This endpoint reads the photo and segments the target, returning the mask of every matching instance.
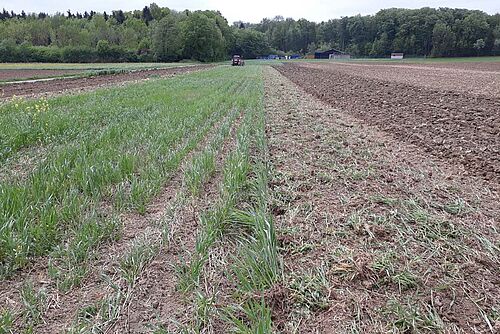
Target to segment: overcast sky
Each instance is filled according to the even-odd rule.
[[[384,8],[399,7],[404,8],[437,7],[445,7],[479,9],[491,14],[500,12],[500,0],[381,0],[377,1],[371,0],[290,0],[286,1],[268,0],[249,0],[245,1],[237,0],[156,0],[156,4],[178,10],[214,9],[220,10],[230,23],[239,20],[247,22],[258,22],[265,17],[271,18],[277,15],[281,15],[285,17],[302,18],[318,22],[334,18],[359,14],[373,14]],[[116,9],[129,10],[140,9],[154,1],[130,0],[87,0],[83,1],[69,0],[0,0],[0,7],[19,12],[23,9],[27,12],[66,12],[69,8],[72,12],[97,11],[110,11]]]

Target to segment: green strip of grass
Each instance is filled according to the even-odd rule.
[[[220,199],[216,204],[201,216],[200,222],[201,228],[191,260],[178,268],[179,277],[178,288],[186,293],[194,293],[194,309],[206,311],[196,313],[192,331],[201,332],[210,327],[211,318],[217,314],[232,327],[232,331],[238,333],[268,333],[272,331],[271,311],[263,298],[253,298],[261,295],[282,278],[282,266],[277,247],[276,235],[273,221],[268,209],[268,156],[265,132],[265,115],[262,100],[263,93],[262,68],[255,66],[250,66],[244,69],[234,69],[244,73],[251,84],[245,91],[252,91],[251,95],[247,96],[248,104],[244,111],[242,124],[237,132],[236,146],[225,161],[220,189]],[[203,277],[209,256],[214,245],[224,237],[228,237],[225,242],[234,243],[234,249],[223,256],[227,261],[228,271],[236,284],[234,291],[229,291],[235,298],[234,303],[216,312],[213,296],[206,296],[208,290],[203,287]]]
[[[202,137],[204,126],[213,122],[235,107],[241,107],[246,101],[236,94],[241,84],[241,77],[230,68],[219,68],[212,70],[186,75],[164,80],[157,80],[125,87],[105,89],[75,96],[63,96],[44,101],[14,102],[0,107],[0,127],[7,130],[0,137],[1,161],[8,159],[23,159],[23,149],[42,147],[47,149],[43,162],[34,165],[28,177],[20,180],[12,179],[3,180],[0,185],[0,272],[4,275],[24,266],[34,257],[46,254],[69,237],[68,232],[87,221],[89,212],[98,211],[103,201],[119,204],[119,208],[131,208],[143,212],[148,199],[155,195],[171,173],[175,171],[184,157]]]
[[[172,237],[170,230],[183,206],[188,205],[188,197],[199,195],[200,188],[210,180],[215,168],[215,157],[220,154],[225,140],[229,136],[236,119],[240,115],[245,115],[247,126],[251,123],[255,104],[260,99],[263,93],[258,83],[261,78],[259,69],[255,67],[239,71],[224,72],[239,77],[240,82],[237,89],[238,93],[233,96],[235,103],[225,119],[213,134],[203,150],[194,154],[190,161],[186,161],[183,179],[183,186],[176,195],[174,200],[170,203],[165,215],[156,222],[162,231],[161,235],[151,236],[145,236],[136,242],[130,252],[124,256],[120,262],[121,276],[118,280],[126,280],[127,288],[116,289],[117,293],[107,297],[103,300],[89,307],[93,309],[93,313],[76,319],[70,333],[94,331],[98,328],[103,331],[119,316],[132,292],[135,282],[154,255],[164,247],[168,245],[168,240]],[[211,300],[205,298],[203,294],[199,294],[196,302],[202,306],[196,313],[194,322],[197,323],[196,328],[202,328],[208,311],[211,306]],[[181,269],[187,283],[193,287],[191,278],[196,279],[195,272],[188,272],[191,268],[195,270],[194,266],[185,265]],[[113,282],[112,285],[119,286],[120,282]],[[106,311],[113,309],[112,315]],[[163,332],[160,328],[154,332]],[[250,136],[245,136],[246,143]],[[110,314],[104,318],[103,314]],[[203,261],[198,263],[203,266]]]

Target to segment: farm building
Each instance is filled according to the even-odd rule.
[[[404,54],[402,53],[391,53],[391,59],[402,59],[404,58]]]
[[[334,57],[335,56],[349,56],[346,52],[335,49],[332,49],[324,51],[319,51],[315,52],[314,57],[316,59],[329,59]]]

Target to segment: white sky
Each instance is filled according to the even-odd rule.
[[[244,1],[235,0],[156,0],[157,5],[178,10],[217,9],[227,18],[230,23],[239,20],[256,23],[265,17],[271,18],[277,15],[281,15],[285,17],[302,18],[318,22],[334,18],[359,14],[373,14],[384,8],[399,7],[403,8],[440,7],[479,9],[491,14],[500,13],[500,0],[382,0],[378,1],[370,0],[290,0],[286,1],[268,0],[250,0]],[[23,9],[27,12],[66,12],[69,8],[72,12],[97,11],[110,11],[116,9],[129,10],[140,9],[154,1],[130,0],[88,0],[84,1],[64,0],[0,0],[0,7],[19,12]]]

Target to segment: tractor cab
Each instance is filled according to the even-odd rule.
[[[244,66],[244,62],[243,58],[239,55],[233,55],[232,60],[232,66]]]

